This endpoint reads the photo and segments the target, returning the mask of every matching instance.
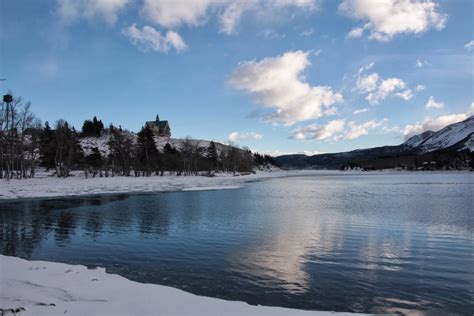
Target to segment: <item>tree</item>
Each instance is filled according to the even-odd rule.
[[[56,148],[54,143],[55,133],[51,128],[47,120],[43,129],[40,135],[39,140],[40,161],[40,165],[44,167],[48,170],[55,167],[55,162]]]
[[[163,168],[169,171],[171,175],[174,171],[178,175],[180,175],[182,170],[181,166],[182,166],[181,162],[182,158],[180,152],[173,147],[168,143],[164,145],[163,152]]]
[[[0,109],[0,178],[5,178],[10,179],[14,177],[20,179],[28,176],[28,171],[30,168],[31,159],[28,159],[28,153],[25,149],[27,131],[31,128],[36,119],[30,110],[31,102],[24,103],[21,97],[14,98],[9,94],[5,96],[9,102],[2,102]]]
[[[100,137],[102,132],[104,129],[104,125],[100,119],[99,121],[95,115],[92,120],[85,120],[82,127],[82,136],[87,137]]]
[[[101,177],[102,177],[102,172],[101,172],[103,165],[103,159],[99,150],[97,147],[93,147],[90,154],[85,157],[85,164],[87,169],[92,173],[94,178],[99,172]],[[86,171],[86,175],[87,177],[87,173]]]
[[[55,163],[56,173],[58,177],[68,177],[70,173],[71,167],[82,158],[83,154],[78,141],[77,133],[74,128],[70,128],[68,123],[64,120],[61,119],[56,122],[54,137],[54,142],[56,150],[55,155]]]
[[[217,170],[218,168],[218,155],[215,143],[212,141],[211,141],[207,150],[206,158],[207,158],[210,164],[211,168],[211,170]]]
[[[112,124],[109,129],[110,131],[110,138],[108,143],[110,150],[109,159],[111,163],[112,169],[112,176],[115,172],[124,176],[130,176],[130,171],[132,163],[133,158],[133,141],[131,136],[129,132],[123,131],[121,127],[117,128],[116,129]]]
[[[157,175],[160,170],[163,174],[163,170],[160,163],[160,155],[155,142],[153,132],[149,126],[144,126],[138,134],[137,141],[136,156],[135,154],[136,159],[135,172],[139,171],[142,172],[142,175],[151,176],[153,170]]]

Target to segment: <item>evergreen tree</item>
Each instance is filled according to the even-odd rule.
[[[82,136],[87,137],[100,137],[102,132],[104,129],[104,125],[100,119],[99,121],[95,115],[92,120],[85,120],[82,127]]]
[[[133,143],[132,138],[128,137],[128,133],[119,128],[118,129],[111,125],[110,128],[110,138],[108,143],[110,150],[109,158],[112,166],[112,174],[117,173],[125,176],[129,176],[132,163],[133,149]]]
[[[40,136],[40,144],[39,142],[40,150],[40,158],[41,162],[40,165],[48,170],[55,167],[55,159],[56,149],[54,141],[54,137],[55,132],[51,128],[47,120]]]
[[[159,171],[164,172],[160,162],[161,158],[158,150],[156,147],[152,130],[148,126],[144,126],[138,134],[137,141],[136,158],[136,162],[138,165],[138,171],[141,171],[143,175],[147,176],[151,176],[153,170],[157,175]]]
[[[97,147],[93,147],[90,154],[86,156],[84,160],[85,162],[86,168],[88,168],[92,173],[94,178],[99,172],[102,177],[102,172],[101,172],[103,165],[103,159],[99,150]]]
[[[209,146],[207,149],[207,150],[206,158],[209,160],[211,167],[212,170],[217,170],[218,168],[218,156],[216,146],[214,142],[212,141],[211,141]]]

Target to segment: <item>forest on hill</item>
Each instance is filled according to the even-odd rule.
[[[38,168],[44,168],[58,177],[69,177],[72,171],[83,170],[86,177],[133,176],[141,176],[164,175],[166,171],[177,176],[198,175],[212,176],[216,172],[246,173],[253,172],[255,168],[269,168],[276,163],[271,156],[253,153],[247,148],[240,148],[235,145],[226,145],[211,141],[204,142],[194,140],[189,137],[181,140],[173,139],[164,139],[157,137],[149,127],[144,126],[137,134],[112,124],[107,127],[96,117],[90,120],[85,120],[80,131],[63,119],[59,119],[52,125],[46,121],[43,125],[39,118],[34,115],[31,109],[31,102],[26,102],[20,97],[14,98],[8,93],[3,99],[0,109],[0,178],[7,179],[33,178]]]

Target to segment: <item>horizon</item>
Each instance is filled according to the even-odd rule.
[[[401,11],[402,22],[392,6],[377,14],[360,6],[366,1],[287,1],[274,3],[263,1],[249,3],[201,1],[192,11],[185,7],[176,10],[166,1],[113,1],[99,5],[86,1],[73,2],[62,0],[42,2],[28,1],[2,2],[2,26],[0,33],[2,52],[0,75],[3,89],[32,102],[32,111],[44,122],[64,118],[79,130],[83,121],[96,115],[107,127],[110,123],[135,132],[147,121],[159,114],[161,118],[170,122],[173,138],[186,137],[236,143],[261,153],[330,153],[402,143],[409,136],[429,130],[436,130],[471,116],[474,112],[472,70],[474,46],[472,35],[474,2],[425,1],[425,6],[415,6],[409,1]]]

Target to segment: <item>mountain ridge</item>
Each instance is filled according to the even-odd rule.
[[[308,156],[301,154],[286,155],[274,157],[283,169],[334,169],[349,168],[378,169],[379,165],[389,168],[417,169],[424,167],[418,165],[427,162],[438,162],[436,167],[441,166],[448,168],[457,168],[461,165],[466,168],[472,164],[474,147],[474,115],[463,121],[448,125],[438,131],[428,131],[412,136],[400,145],[375,147],[366,149],[358,149],[346,152],[323,154]]]

